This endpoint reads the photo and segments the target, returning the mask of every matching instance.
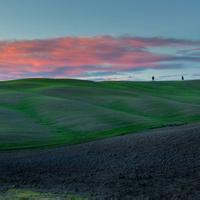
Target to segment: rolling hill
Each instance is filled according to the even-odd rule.
[[[200,122],[200,81],[181,81],[159,82],[138,82],[116,81],[98,82],[64,79],[22,79],[24,80],[4,81],[0,82],[0,150],[22,149],[26,148],[47,147],[68,144],[75,144],[113,136],[137,132],[158,127],[183,124],[194,122]]]

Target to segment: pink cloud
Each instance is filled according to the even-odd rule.
[[[166,55],[153,53],[149,50],[154,47],[192,47],[192,48],[200,46],[200,41],[181,40],[173,39],[151,38],[118,37],[104,36],[100,37],[69,37],[52,39],[40,40],[9,41],[0,41],[0,73],[5,75],[7,73],[9,78],[13,73],[13,78],[19,78],[24,76],[24,74],[51,74],[53,75],[58,73],[60,69],[66,68],[66,70],[61,70],[63,74],[66,74],[72,76],[78,76],[82,73],[98,70],[99,71],[128,70],[141,67],[146,68],[158,66],[160,62],[175,60],[177,59],[176,55]]]

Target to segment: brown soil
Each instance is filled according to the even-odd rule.
[[[5,152],[0,152],[0,189],[3,190],[10,188],[32,188],[43,191],[64,192],[70,192],[78,194],[82,194],[92,199],[151,199],[155,200],[164,199],[200,199],[200,124],[194,124],[175,127],[163,128],[141,133],[117,137],[73,146],[44,150]]]

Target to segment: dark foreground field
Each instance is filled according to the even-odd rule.
[[[164,199],[200,199],[200,124],[195,124],[176,127],[158,129],[147,132],[117,137],[78,145],[46,150],[25,151],[11,152],[0,152],[0,189],[4,190],[12,188],[27,188],[41,191],[61,193],[64,191],[76,194],[93,199],[151,199],[155,200]]]

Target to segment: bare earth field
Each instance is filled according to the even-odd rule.
[[[61,193],[64,191],[76,194],[92,199],[169,199],[200,199],[200,124],[187,125],[157,129],[151,131],[101,140],[83,144],[65,147],[31,151],[31,150],[0,152],[0,189],[3,191],[12,188],[27,188],[46,192]]]

